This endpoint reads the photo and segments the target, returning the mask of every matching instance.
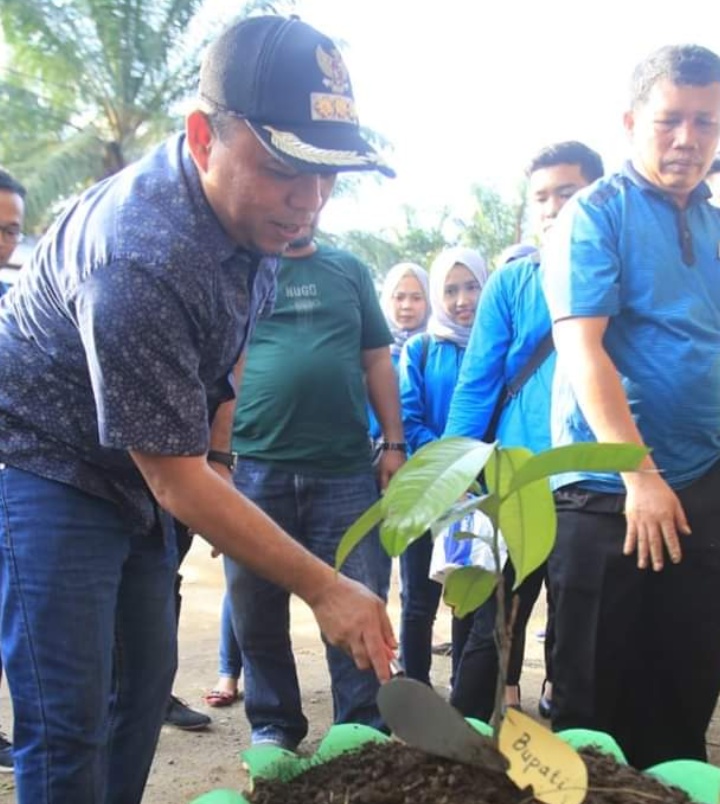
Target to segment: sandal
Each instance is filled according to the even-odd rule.
[[[207,705],[216,708],[229,706],[239,701],[243,696],[239,690],[235,690],[235,693],[214,689],[209,692],[204,698]]]

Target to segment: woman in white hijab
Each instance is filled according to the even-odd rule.
[[[469,248],[455,247],[443,251],[434,261],[430,273],[431,313],[426,333],[411,337],[402,349],[399,366],[400,384],[404,431],[409,453],[413,453],[425,444],[442,436],[462,360],[470,335],[480,294],[489,275],[485,263],[479,252]],[[428,533],[413,543],[400,557],[402,586],[401,655],[405,672],[410,677],[428,683],[431,660],[432,630],[442,590],[441,586],[428,578],[433,541]],[[453,667],[462,649],[462,630],[453,623]]]
[[[381,308],[395,340],[391,350],[396,365],[402,347],[409,338],[425,330],[430,312],[428,273],[420,265],[410,262],[401,262],[392,267],[384,280],[381,295]]]
[[[425,331],[430,312],[428,273],[420,265],[410,262],[404,262],[394,265],[388,272],[383,283],[380,301],[381,307],[394,340],[390,346],[391,358],[394,366],[397,367],[402,347],[407,340],[414,335]],[[372,442],[375,443],[382,440],[381,428],[372,408],[368,403],[369,432]]]

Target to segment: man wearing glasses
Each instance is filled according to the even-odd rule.
[[[22,227],[24,215],[24,200],[26,193],[25,188],[6,171],[0,168],[0,267],[7,265],[17,245],[22,239]],[[0,297],[9,289],[9,285],[0,281]]]

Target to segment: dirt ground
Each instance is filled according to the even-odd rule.
[[[183,732],[164,726],[144,797],[144,804],[187,804],[205,792],[220,788],[244,789],[247,780],[238,753],[249,746],[249,731],[241,703],[221,710],[209,708],[203,703],[203,695],[213,686],[217,676],[217,651],[220,610],[224,584],[221,562],[211,558],[209,545],[197,538],[183,565],[183,607],[179,635],[180,664],[174,692],[195,708],[206,712],[214,719],[210,728],[201,732]],[[292,630],[306,714],[310,722],[310,732],[301,749],[311,753],[331,724],[332,707],[323,647],[310,611],[302,602],[294,600],[292,612]],[[542,646],[534,634],[544,626],[544,607],[539,603],[529,625],[525,664],[522,681],[523,705],[528,713],[535,714],[543,673]],[[446,691],[450,672],[449,658],[433,657],[433,681],[440,692]],[[716,714],[710,734],[711,759],[720,763],[720,715]],[[0,804],[10,804],[16,801],[11,774],[0,777]],[[10,732],[12,716],[5,688],[0,693],[0,724]],[[440,642],[449,639],[450,614],[446,609],[438,614],[436,637]],[[390,604],[391,616],[397,630],[399,614],[398,589],[394,582]]]

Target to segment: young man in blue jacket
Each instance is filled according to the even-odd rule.
[[[484,438],[499,399],[505,388],[530,360],[535,350],[551,329],[551,322],[542,289],[539,263],[532,257],[516,260],[492,273],[483,294],[451,404],[444,435]],[[573,194],[603,174],[602,160],[597,153],[582,143],[566,141],[543,148],[528,165],[528,204],[538,239],[543,242],[554,225],[557,215]],[[496,604],[493,598],[475,612],[472,630],[464,648],[453,687],[452,702],[464,715],[489,720],[494,708],[497,667],[497,654],[494,637]],[[550,446],[550,400],[555,358],[551,353],[519,392],[506,403],[499,419],[496,436],[504,446],[524,446],[538,453]],[[506,688],[506,706],[520,706],[519,681],[523,662],[526,626],[546,573],[544,565],[526,579],[516,592],[519,602],[514,625],[513,642]],[[546,641],[546,672],[551,677],[552,628],[548,628],[549,637]],[[549,682],[541,698],[541,714],[549,717]],[[514,580],[513,569],[509,561],[506,567],[507,589],[511,591]]]

